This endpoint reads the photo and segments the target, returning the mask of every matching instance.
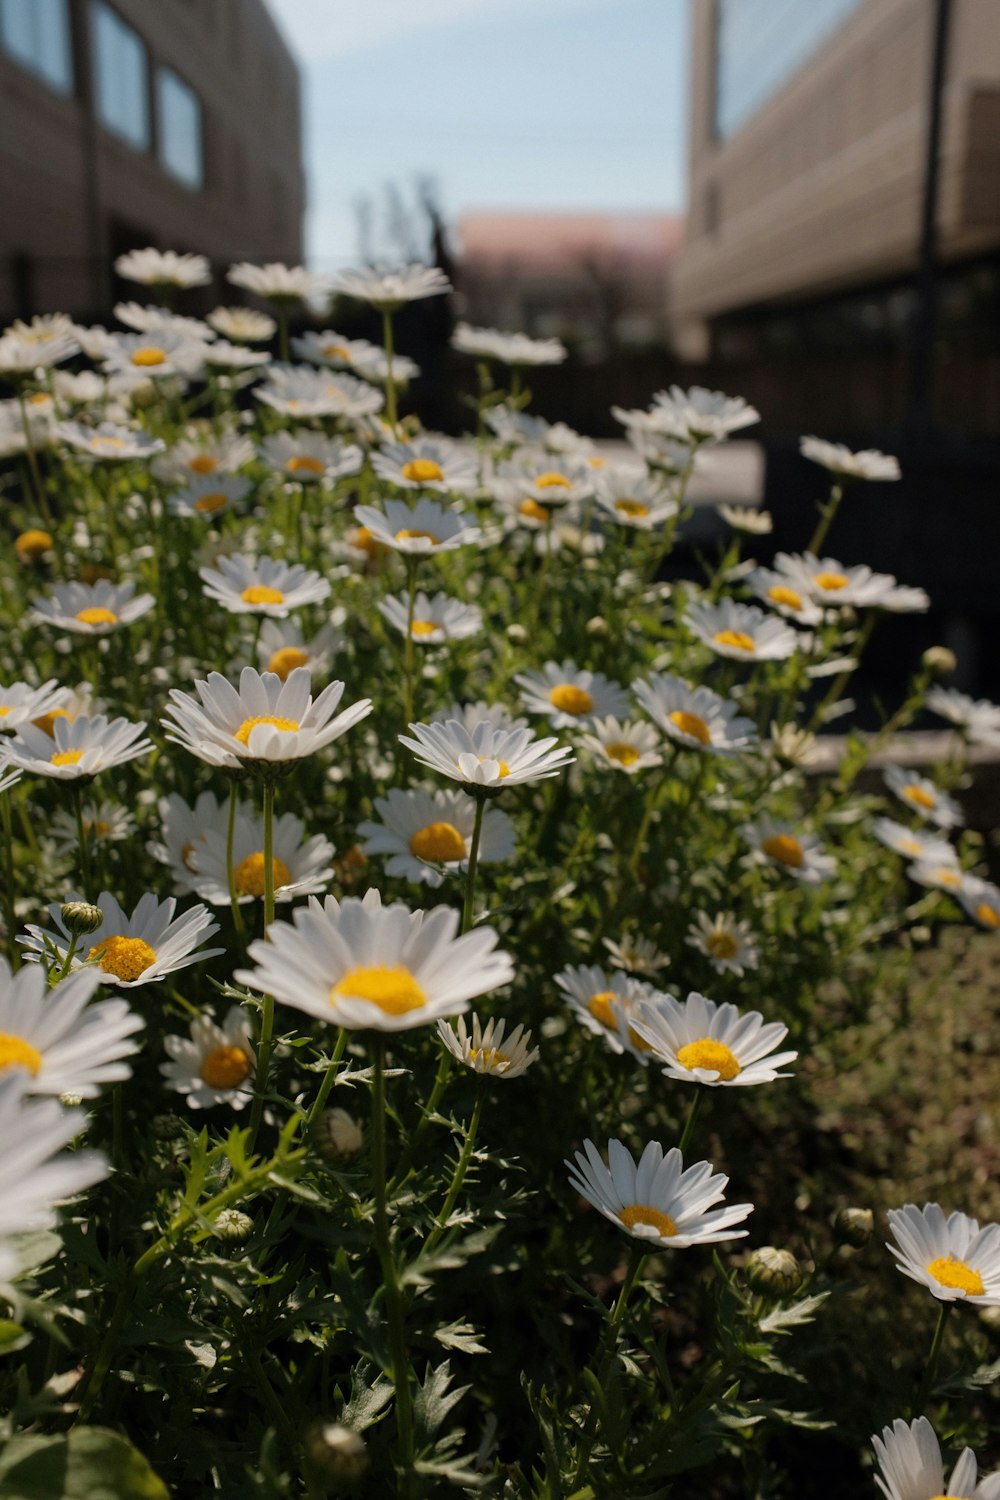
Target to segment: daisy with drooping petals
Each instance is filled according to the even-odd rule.
[[[363,451],[355,444],[347,444],[340,438],[331,438],[320,432],[300,428],[293,432],[281,431],[265,438],[260,450],[263,461],[288,479],[302,483],[333,482],[339,478],[358,473],[363,462]]]
[[[230,1008],[220,1026],[207,1016],[196,1017],[191,1023],[189,1036],[169,1035],[164,1039],[164,1046],[171,1060],[160,1065],[160,1071],[169,1087],[185,1095],[189,1108],[200,1109],[225,1104],[239,1111],[251,1100],[256,1059],[251,1040],[252,1023],[248,1013],[239,1005]]]
[[[234,308],[220,307],[207,314],[206,321],[211,327],[225,338],[237,342],[263,342],[273,337],[277,328],[276,321],[267,314],[253,309],[240,307]]]
[[[423,438],[410,442],[388,443],[372,454],[372,466],[379,479],[401,488],[447,492],[468,493],[476,488],[478,463],[475,453],[464,450],[456,444]]]
[[[480,1075],[510,1079],[521,1076],[540,1054],[538,1048],[530,1049],[531,1033],[519,1025],[505,1035],[507,1021],[491,1019],[484,1028],[478,1016],[473,1014],[471,1035],[467,1029],[464,1016],[459,1017],[455,1028],[441,1018],[437,1023],[438,1032],[446,1048],[464,1066]]]
[[[451,344],[454,349],[477,358],[493,359],[511,366],[533,366],[537,367],[562,363],[567,357],[567,348],[557,339],[533,339],[520,332],[509,333],[491,328],[479,328],[460,322],[452,335]]]
[[[749,1231],[733,1227],[743,1222],[753,1210],[752,1203],[711,1208],[722,1201],[729,1177],[714,1173],[711,1164],[703,1161],[684,1169],[682,1154],[676,1147],[666,1152],[659,1142],[648,1142],[638,1163],[620,1141],[613,1139],[608,1142],[609,1163],[606,1167],[593,1142],[586,1139],[572,1162],[567,1160],[571,1185],[612,1223],[651,1247],[680,1249],[745,1237]]]
[[[777,1070],[798,1058],[796,1050],[771,1055],[787,1035],[787,1027],[778,1022],[766,1024],[758,1011],[740,1012],[732,1003],[720,1005],[693,991],[683,1004],[668,994],[659,994],[641,1005],[632,1027],[652,1051],[655,1059],[666,1064],[663,1075],[688,1083],[743,1086],[760,1085],[788,1075]]]
[[[250,491],[251,485],[249,480],[237,475],[219,474],[199,477],[169,496],[168,505],[172,514],[187,518],[197,518],[210,521],[242,502]]]
[[[420,264],[409,264],[390,269],[370,268],[337,272],[329,280],[330,289],[364,301],[385,312],[393,312],[411,301],[448,293],[453,289],[445,273],[437,266],[430,267]]]
[[[964,814],[958,802],[928,779],[898,766],[888,766],[884,772],[884,780],[889,789],[917,815],[941,828],[947,829],[959,826],[965,821]]]
[[[103,579],[93,584],[73,582],[55,586],[49,597],[36,597],[32,602],[34,618],[41,623],[54,625],[77,634],[90,635],[105,635],[118,628],[130,625],[150,611],[156,602],[151,594],[135,595],[135,585],[131,582],[116,584]]]
[[[727,597],[716,604],[700,601],[690,605],[683,617],[688,628],[716,654],[740,661],[783,660],[792,655],[799,646],[799,637],[793,629],[755,606],[739,604]]]
[[[87,937],[87,945],[77,948],[71,965],[75,971],[85,963],[94,963],[102,982],[129,987],[156,982],[175,971],[224,953],[225,948],[199,949],[198,945],[220,929],[203,904],[196,905],[175,919],[176,901],[171,897],[161,903],[153,893],[144,894],[130,917],[109,892],[102,891],[96,903],[104,914],[101,924]],[[58,930],[28,924],[26,937],[17,939],[25,946],[27,958],[37,962],[43,955],[62,965],[71,946],[71,936],[63,920],[61,903],[52,903],[47,909]],[[67,897],[70,902],[85,899],[76,892]]]
[[[133,250],[119,256],[114,263],[115,272],[124,279],[144,285],[168,287],[189,288],[208,284],[211,279],[210,265],[206,256],[198,254],[183,254],[149,247],[141,250]]]
[[[334,873],[331,863],[335,848],[325,836],[317,835],[305,840],[302,820],[289,812],[273,818],[272,859],[275,902],[287,902],[299,896],[317,893],[325,889]],[[233,884],[239,904],[263,898],[265,893],[264,827],[262,819],[239,807],[235,817],[232,852],[233,862]],[[198,896],[211,905],[224,906],[231,902],[227,861],[227,828],[217,826],[206,829],[196,851],[197,870],[191,875],[190,884]]]
[[[88,1004],[102,980],[93,968],[80,969],[50,989],[41,965],[27,965],[14,975],[5,959],[0,958],[0,1078],[13,1070],[21,1070],[26,1077],[25,1092],[96,1098],[103,1084],[131,1077],[131,1066],[122,1060],[138,1051],[133,1035],[144,1028],[144,1021],[121,1000],[106,1000]]]
[[[834,857],[823,852],[823,846],[815,835],[805,833],[788,823],[765,815],[755,824],[743,825],[740,832],[749,844],[757,861],[779,867],[806,884],[819,884],[836,874],[836,861]]]
[[[330,896],[321,904],[315,897],[293,913],[293,923],[275,922],[269,929],[267,941],[254,941],[247,951],[257,968],[236,972],[236,980],[329,1023],[353,1029],[404,1030],[466,1011],[472,999],[510,982],[515,970],[510,956],[496,950],[496,933],[481,925],[459,937],[459,914],[451,908],[439,907],[413,913],[399,902],[383,908],[379,892],[369,889],[362,901],[351,897],[340,904]]]
[[[0,684],[0,731],[10,731],[64,707],[69,697],[69,690],[58,685],[55,679],[49,679],[36,689],[23,681],[7,685]]]
[[[649,1048],[632,1028],[631,1021],[638,1014],[641,1003],[656,994],[650,985],[621,971],[615,971],[609,977],[600,966],[568,965],[553,977],[573,1013],[588,1032],[601,1038],[615,1055],[627,1053],[644,1064],[648,1063]]]
[[[946,840],[922,834],[888,818],[880,817],[873,820],[872,831],[881,844],[908,859],[924,863],[957,864],[957,857],[953,848]]]
[[[141,737],[147,725],[120,718],[109,720],[105,715],[81,715],[72,720],[60,717],[53,720],[52,735],[32,724],[26,724],[4,747],[9,759],[25,771],[67,781],[94,776],[101,772],[152,752],[154,747],[150,740]]]
[[[478,608],[449,597],[443,592],[436,593],[432,598],[421,590],[415,596],[411,623],[409,598],[389,596],[378,603],[378,610],[388,622],[404,636],[408,632],[418,644],[429,646],[470,637],[482,629],[482,614]]]
[[[756,728],[750,719],[739,716],[737,705],[704,686],[693,688],[683,680],[669,674],[651,673],[648,678],[633,682],[632,690],[641,705],[657,725],[675,742],[687,748],[725,755],[731,755],[752,748],[757,742]]]
[[[620,718],[626,715],[628,708],[628,696],[624,689],[600,673],[577,667],[574,662],[567,660],[561,663],[547,661],[541,671],[515,674],[515,680],[522,689],[522,702],[529,713],[546,715],[554,728],[570,727],[584,720],[613,716]]]
[[[948,1497],[962,1497],[966,1500],[1000,1500],[1000,1473],[996,1473],[977,1483],[978,1467],[973,1449],[964,1448],[953,1470],[946,1490],[940,1446],[928,1419],[922,1416],[908,1424],[900,1418],[882,1429],[881,1438],[872,1434],[871,1440],[882,1472],[874,1480],[888,1500],[944,1500]]]
[[[290,267],[282,263],[270,263],[259,266],[246,262],[240,262],[230,267],[226,279],[231,284],[253,292],[266,299],[280,304],[296,302],[317,294],[325,289],[324,279],[300,266]]]
[[[106,421],[94,427],[73,421],[63,421],[56,424],[55,433],[58,439],[98,461],[120,462],[152,458],[164,452],[165,444],[161,439],[154,438],[145,431]]]
[[[662,762],[657,735],[652,726],[642,723],[621,722],[612,715],[605,718],[592,720],[591,733],[583,735],[581,742],[599,765],[631,776],[658,765]]]
[[[977,1220],[957,1211],[946,1217],[937,1203],[927,1203],[921,1210],[911,1203],[888,1213],[889,1228],[895,1242],[886,1245],[897,1260],[897,1269],[926,1288],[940,1301],[967,1301],[978,1306],[1000,1306],[1000,1224],[979,1225]]]
[[[301,564],[289,564],[279,559],[264,556],[255,562],[241,556],[221,555],[215,568],[201,568],[198,573],[205,586],[204,593],[231,613],[264,615],[282,619],[292,610],[325,600],[330,592],[330,582]]]
[[[285,762],[303,758],[327,746],[372,711],[371,699],[362,699],[334,717],[346,685],[338,680],[328,685],[314,701],[311,694],[311,674],[305,666],[293,669],[285,681],[273,673],[260,674],[249,666],[241,671],[238,690],[220,673],[211,673],[206,681],[198,680],[195,685],[200,702],[178,689],[171,690],[167,713],[173,722],[164,721],[170,738],[210,764],[232,768],[251,761]]]
[[[876,481],[899,480],[901,475],[898,459],[875,450],[853,452],[844,445],[826,441],[813,436],[805,436],[800,439],[800,451],[802,456],[820,465],[843,479]]]
[[[962,888],[955,892],[956,897],[967,913],[984,929],[995,932],[1000,929],[1000,887],[988,881],[967,875]]]
[[[305,666],[311,673],[319,675],[327,671],[334,655],[344,648],[344,636],[341,628],[346,618],[344,611],[339,608],[332,613],[330,620],[307,642],[301,627],[295,620],[264,619],[257,644],[257,656],[262,670],[273,673],[285,681],[294,669]]]
[[[732,914],[726,913],[710,918],[706,913],[698,911],[694,923],[689,929],[685,941],[706,956],[718,974],[729,972],[741,975],[748,969],[756,969],[760,957],[748,922],[737,921]]]
[[[389,855],[385,871],[390,875],[423,882],[435,889],[442,883],[445,871],[462,868],[469,858],[476,817],[474,802],[460,791],[427,792],[392,788],[387,797],[374,799],[379,821],[364,821],[357,826],[365,856]],[[504,812],[487,808],[482,815],[478,860],[480,864],[504,861],[512,856],[515,846],[514,826]]]
[[[413,556],[425,556],[453,550],[462,546],[480,543],[482,535],[477,525],[466,516],[427,498],[420,498],[413,507],[400,501],[385,500],[383,511],[367,505],[355,506],[355,518],[378,541],[396,551]]]
[[[569,747],[558,747],[555,738],[536,739],[529,729],[507,729],[484,720],[469,730],[461,721],[453,720],[409,724],[415,738],[399,735],[400,742],[415,753],[420,763],[463,784],[469,792],[475,794],[556,776],[574,757]]]

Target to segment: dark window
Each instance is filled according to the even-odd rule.
[[[157,137],[159,158],[165,169],[180,182],[193,189],[200,189],[204,182],[202,113],[200,100],[193,90],[172,70],[161,68],[157,74]]]
[[[95,98],[98,118],[107,129],[138,150],[149,150],[150,132],[146,49],[140,38],[104,0],[95,0],[92,6]]]
[[[5,53],[60,93],[69,93],[72,89],[72,64],[67,0],[0,0],[0,45]]]

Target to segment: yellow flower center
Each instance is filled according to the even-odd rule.
[[[341,996],[369,1001],[390,1016],[399,1016],[421,1008],[427,1003],[426,993],[405,965],[398,964],[391,967],[379,965],[361,966],[351,969],[329,992],[329,1001],[333,1006]]]
[[[663,1238],[671,1238],[677,1234],[677,1226],[670,1216],[650,1206],[636,1204],[622,1208],[617,1216],[625,1227],[630,1229],[639,1224],[650,1226]]]
[[[934,793],[919,785],[911,785],[903,788],[902,794],[904,798],[913,804],[927,810],[932,810],[936,805],[937,800]]]
[[[255,852],[244,859],[233,869],[234,884],[238,894],[261,898],[265,893],[265,865],[263,852]],[[276,889],[291,883],[291,874],[288,867],[280,858],[273,856],[272,861],[273,884]]]
[[[617,1031],[617,1024],[615,1007],[618,997],[614,991],[609,990],[593,994],[587,1004],[587,1009],[590,1015],[606,1028],[613,1031]]]
[[[411,629],[413,636],[426,636],[432,634],[442,628],[437,622],[431,620],[415,619],[412,623]]]
[[[201,514],[214,514],[224,509],[228,502],[228,496],[222,491],[213,491],[200,497],[195,501],[194,509]]]
[[[926,1269],[940,1284],[949,1288],[959,1290],[968,1295],[981,1296],[984,1291],[984,1284],[980,1273],[967,1263],[949,1254],[947,1257],[937,1257],[928,1264]]]
[[[51,757],[50,763],[55,766],[62,766],[79,763],[83,755],[83,749],[71,749],[62,752],[58,752]]]
[[[590,713],[593,708],[593,698],[586,690],[573,683],[562,683],[553,687],[549,694],[549,700],[559,711],[574,715],[582,715]]]
[[[756,648],[753,638],[745,632],[727,628],[715,634],[713,638],[716,644],[736,649],[752,654]]]
[[[695,739],[702,745],[708,745],[711,741],[710,731],[704,720],[698,715],[686,710],[675,710],[669,714],[670,721],[684,734]]]
[[[69,720],[70,716],[65,708],[57,708],[32,721],[34,725],[51,738],[54,738],[54,725],[56,720],[62,718]]]
[[[455,826],[445,821],[431,823],[413,834],[409,842],[410,852],[417,858],[431,862],[451,862],[465,859],[467,853],[465,840]]]
[[[933,873],[939,884],[950,889],[959,888],[962,883],[962,873],[950,866],[939,866]]]
[[[735,1056],[728,1046],[709,1037],[705,1037],[688,1044],[677,1050],[677,1060],[681,1066],[689,1070],[704,1069],[716,1071],[722,1080],[730,1081],[740,1074],[741,1067]]]
[[[572,485],[570,480],[564,475],[557,471],[546,471],[534,480],[534,487],[541,489],[549,489],[553,488],[570,489]]]
[[[237,1088],[251,1073],[251,1061],[247,1053],[240,1047],[233,1045],[224,1045],[213,1050],[204,1056],[198,1075],[210,1088],[222,1090]]]
[[[615,510],[629,518],[641,518],[647,516],[650,510],[649,506],[637,500],[629,498],[623,498],[615,501]]]
[[[777,862],[793,868],[801,868],[804,861],[803,845],[793,836],[786,833],[779,833],[762,840],[761,848],[766,855]]]
[[[41,556],[54,545],[52,536],[47,532],[36,529],[29,529],[18,536],[14,542],[15,550],[20,558],[35,559]]]
[[[103,624],[110,625],[116,624],[118,620],[117,614],[108,608],[100,606],[90,606],[76,613],[75,618],[85,624],[94,626]]]
[[[1000,927],[1000,912],[990,905],[984,902],[980,904],[976,907],[976,916],[985,926],[995,929]]]
[[[428,458],[418,458],[409,461],[403,465],[401,472],[403,477],[407,480],[414,483],[425,483],[443,480],[444,476],[443,471],[439,464]]]
[[[405,528],[398,531],[395,535],[395,540],[422,539],[428,539],[433,545],[439,545],[439,540],[436,535],[426,530],[412,529]]]
[[[131,356],[131,362],[136,366],[144,368],[157,367],[165,363],[167,357],[164,351],[158,347],[150,345],[137,348]]]
[[[849,578],[842,573],[822,572],[814,576],[814,582],[820,590],[836,592],[849,585]]]
[[[35,1047],[19,1036],[0,1032],[0,1073],[15,1067],[27,1069],[36,1078],[42,1066],[43,1056]]]
[[[605,752],[608,758],[626,767],[630,766],[640,759],[641,752],[633,745],[626,742],[612,742],[604,746]]]
[[[724,960],[732,960],[738,952],[738,945],[736,941],[728,932],[717,931],[708,936],[706,943],[706,947],[710,956],[715,959]]]
[[[319,475],[325,472],[325,465],[323,461],[311,455],[304,454],[291,457],[286,464],[286,470],[291,473],[304,472]]]
[[[271,725],[280,732],[297,732],[300,728],[299,722],[291,719],[270,715],[262,715],[245,719],[233,737],[242,744],[248,746],[251,733],[256,726],[262,724],[267,724]]]
[[[801,610],[803,601],[800,594],[789,586],[778,584],[771,587],[768,591],[768,597],[773,603],[797,610]]]
[[[101,970],[125,981],[134,981],[156,962],[156,951],[141,938],[113,935],[89,949],[88,958],[98,960]]]
[[[277,649],[271,656],[267,666],[267,670],[278,675],[284,682],[294,669],[308,665],[310,658],[307,652],[300,648],[292,646],[288,646]]]
[[[200,475],[208,475],[214,473],[219,465],[218,459],[208,454],[199,454],[188,460],[187,466],[190,471]]]
[[[248,585],[242,592],[241,599],[245,602],[252,605],[265,604],[281,604],[284,600],[284,595],[282,591],[262,584]]]
[[[540,522],[549,522],[549,513],[543,506],[533,499],[527,498],[520,503],[518,510],[521,515]]]

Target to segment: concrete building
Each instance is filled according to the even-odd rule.
[[[106,315],[115,296],[137,288],[115,283],[111,264],[118,253],[144,245],[206,253],[221,274],[234,259],[300,261],[304,203],[299,70],[262,0],[0,0],[0,321],[45,310],[62,310],[80,317]]]

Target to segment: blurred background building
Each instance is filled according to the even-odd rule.
[[[297,65],[262,0],[41,0],[0,0],[0,321],[55,308],[82,317],[107,315],[115,294],[136,289],[115,286],[111,261],[125,250],[148,245],[207,253],[220,274],[236,259],[301,261],[305,194],[302,159],[300,82]]]

